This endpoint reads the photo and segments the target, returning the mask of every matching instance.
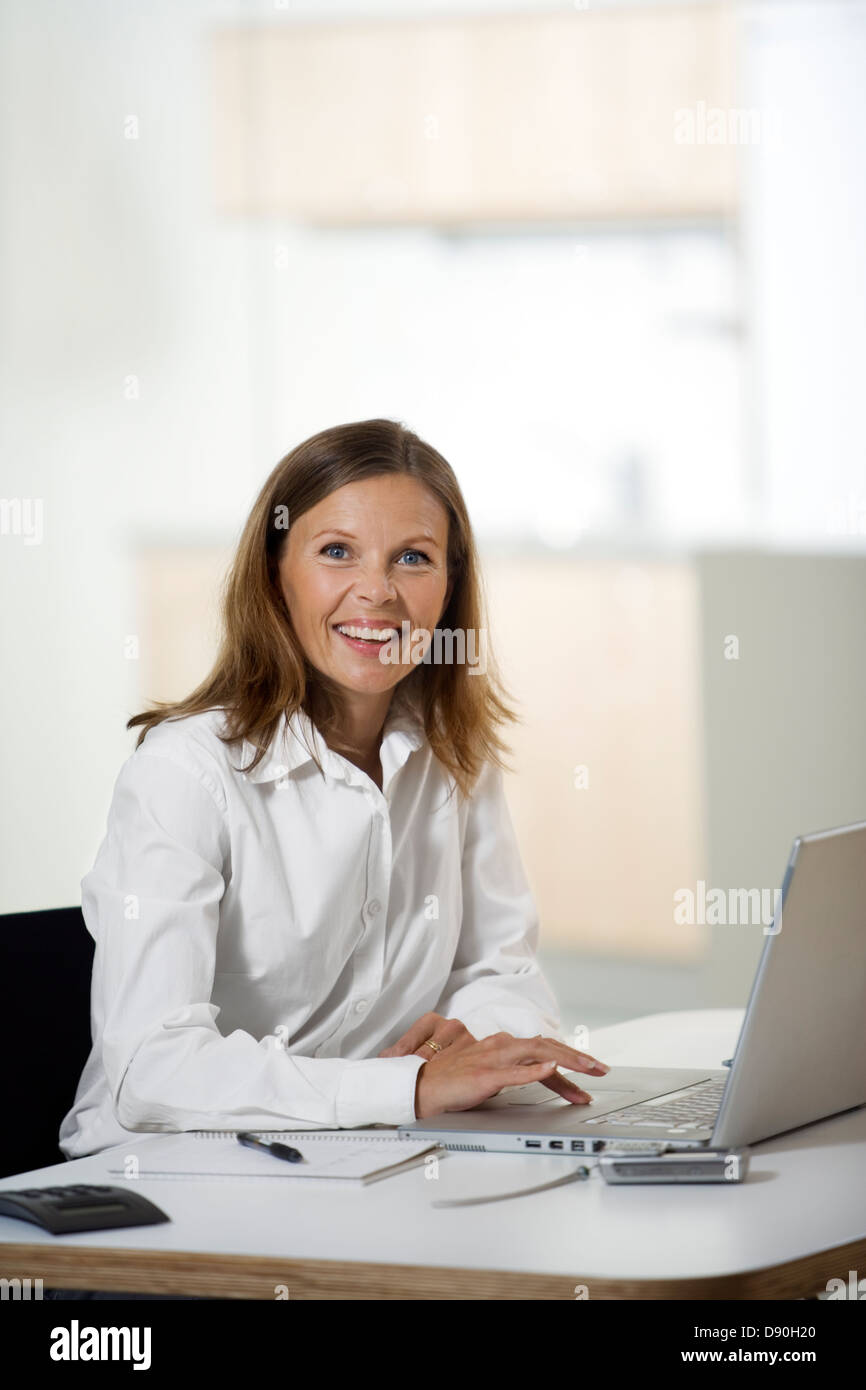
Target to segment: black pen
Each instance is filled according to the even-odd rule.
[[[248,1132],[238,1132],[237,1138],[240,1143],[247,1146],[266,1150],[276,1157],[293,1163],[304,1161],[302,1154],[296,1149],[278,1142],[267,1142]]]

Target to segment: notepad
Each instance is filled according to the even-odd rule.
[[[437,1143],[424,1139],[402,1139],[379,1130],[323,1131],[254,1131],[258,1138],[290,1144],[301,1152],[305,1162],[292,1163],[238,1143],[235,1131],[197,1131],[180,1134],[137,1137],[132,1146],[139,1161],[135,1176],[150,1179],[256,1179],[278,1182],[290,1179],[332,1179],[368,1184],[422,1163],[429,1153],[441,1158],[447,1151]],[[121,1154],[108,1170],[109,1174],[130,1177],[127,1155]]]

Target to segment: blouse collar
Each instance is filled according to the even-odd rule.
[[[264,783],[282,779],[313,760],[313,752],[323,769],[332,776],[352,780],[351,765],[328,746],[319,730],[303,709],[298,709],[291,717],[282,721],[258,766],[243,776],[255,783]],[[391,710],[386,718],[381,741],[380,756],[389,769],[386,780],[390,781],[394,773],[425,740],[425,731],[420,715],[413,710]],[[249,765],[257,750],[251,742],[243,740],[242,767]]]

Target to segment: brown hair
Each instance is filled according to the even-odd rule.
[[[302,708],[323,735],[339,727],[339,688],[310,665],[295,633],[279,587],[278,564],[288,533],[280,518],[295,519],[345,484],[383,474],[406,474],[419,480],[441,501],[449,516],[447,570],[454,587],[437,628],[466,633],[487,633],[482,575],[467,509],[453,469],[439,453],[402,424],[388,419],[373,419],[325,429],[296,446],[277,464],[262,488],[245,525],[221,595],[222,639],[212,672],[188,697],[176,702],[154,702],[154,708],[131,717],[126,728],[143,725],[136,749],[154,725],[221,707],[226,711],[226,744],[247,738],[258,750],[246,773],[258,766],[282,719]],[[486,667],[471,674],[465,662],[421,662],[395,686],[391,708],[410,708],[420,717],[434,754],[468,795],[486,759],[505,767],[501,754],[510,752],[496,731],[499,724],[521,720],[503,697],[507,696],[486,641]]]

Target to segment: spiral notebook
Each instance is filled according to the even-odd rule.
[[[378,1129],[358,1130],[253,1131],[257,1137],[290,1145],[302,1153],[304,1162],[293,1163],[239,1143],[235,1131],[200,1131],[135,1138],[134,1155],[138,1161],[136,1176],[149,1179],[197,1178],[210,1179],[258,1179],[278,1181],[294,1178],[316,1178],[370,1183],[423,1162],[428,1153],[442,1157],[447,1151],[429,1139],[406,1140]],[[108,1173],[129,1177],[129,1153],[120,1153]]]

